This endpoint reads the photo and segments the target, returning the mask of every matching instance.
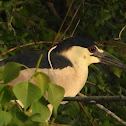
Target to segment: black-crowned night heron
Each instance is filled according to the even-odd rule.
[[[42,60],[39,67],[38,71],[46,73],[50,78],[52,82],[63,87],[65,90],[65,97],[68,96],[76,96],[78,93],[83,87],[87,79],[88,75],[88,66],[93,63],[102,63],[126,69],[126,66],[117,60],[112,57],[111,57],[104,53],[104,51],[98,48],[94,43],[94,42],[89,40],[82,37],[72,37],[60,42],[49,50],[50,51],[37,51],[12,57],[4,60],[0,62],[0,66],[4,66],[7,62],[15,62],[23,64],[30,68],[33,72],[33,74],[36,67],[37,62],[41,54],[43,54]],[[32,77],[27,69],[23,68],[20,72],[20,73],[19,77],[14,80],[10,83],[10,85],[14,85],[16,83],[23,81],[29,80],[29,77]]]
[[[65,96],[63,97],[73,97],[77,95],[83,87],[84,86],[88,76],[88,66],[93,63],[99,63],[99,62],[110,65],[126,69],[126,66],[121,63],[117,60],[105,54],[103,50],[99,49],[94,43],[94,42],[84,38],[80,37],[72,37],[60,42],[49,50],[50,51],[38,51],[20,55],[12,58],[6,59],[0,62],[0,66],[4,65],[8,62],[15,62],[23,64],[30,68],[33,73],[30,74],[28,70],[23,68],[20,72],[19,77],[10,82],[10,85],[13,85],[19,82],[29,80],[29,79],[34,72],[36,67],[36,64],[41,54],[43,54],[43,57],[39,67],[38,72],[43,72],[47,74],[50,78],[52,82],[53,83],[62,86],[65,90]]]

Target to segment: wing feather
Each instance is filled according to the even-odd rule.
[[[41,51],[36,51],[24,54],[18,55],[19,56],[14,56],[10,58],[0,61],[0,66],[4,66],[7,62],[15,62],[25,65],[30,68],[35,68],[38,60],[41,54],[43,54],[42,60],[40,64],[39,68],[48,68],[49,70],[50,66],[48,60],[48,55],[47,57],[48,51],[43,51],[43,50]],[[54,52],[51,52],[51,62],[54,69],[60,69],[64,68],[68,66],[71,66],[72,68],[72,63],[65,57]],[[24,68],[25,67],[21,68],[24,69]]]

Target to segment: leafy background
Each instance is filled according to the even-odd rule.
[[[74,30],[74,36],[76,35],[85,36],[95,41],[97,45],[106,51],[120,59],[124,63],[126,63],[126,55],[125,51],[126,47],[126,30],[124,29],[121,35],[121,40],[120,38],[117,42],[115,38],[119,38],[119,34],[122,29],[126,24],[126,1],[124,0],[85,0],[79,9],[79,7],[81,0],[41,0],[4,0],[0,2],[0,52],[2,53],[12,48],[30,43],[35,43],[34,45],[16,49],[17,50],[10,51],[1,57],[1,59],[10,57],[10,56],[28,52],[35,50],[48,49],[53,45],[48,43],[49,41],[59,40],[65,31],[68,26],[69,26],[68,30],[61,39],[64,39],[71,36]],[[108,96],[111,95],[126,95],[126,71],[111,67],[100,64],[91,65],[89,69],[89,73],[88,81],[85,86],[81,92],[86,95]],[[121,125],[120,123],[110,116],[98,108],[94,105],[81,104],[76,102],[70,102],[65,105],[60,105],[58,110],[58,114],[56,118],[55,123],[77,126],[85,126],[89,125],[96,126],[109,126]],[[25,125],[40,125],[40,124],[28,119],[28,115],[21,111],[19,109],[17,106],[11,106],[6,103],[10,100],[12,94],[12,90],[8,87],[4,87],[4,91],[8,91],[4,95],[4,99],[0,100],[3,105],[5,111],[3,115],[6,117],[6,121],[5,125],[17,125],[22,124],[25,120]],[[102,104],[124,120],[126,120],[126,106],[125,102],[121,102],[117,103],[104,103]],[[12,122],[9,115],[10,113],[14,118]],[[44,44],[36,44],[43,41],[47,42]],[[66,22],[61,27],[62,21]],[[74,13],[78,9],[77,15]],[[72,18],[73,20],[70,26],[70,23]],[[78,22],[79,23],[76,29],[75,28]],[[62,28],[58,33],[60,27]],[[2,91],[0,95],[2,97]],[[69,9],[67,17],[66,16]],[[2,88],[2,84],[0,87]],[[9,111],[9,113],[5,113]]]

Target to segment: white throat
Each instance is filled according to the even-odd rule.
[[[68,83],[69,89],[67,86],[67,90],[68,90],[65,95],[66,96],[74,96],[78,94],[85,84],[88,76],[88,67],[90,63],[88,61],[88,57],[89,59],[88,55],[90,55],[86,53],[88,53],[88,50],[85,48],[77,46],[74,46],[68,50],[61,53],[61,55],[65,56],[67,58],[71,61],[73,65],[72,70],[73,68],[73,73],[69,73],[69,74],[73,74],[73,76],[71,78],[71,82]]]
[[[68,50],[61,53],[61,55],[62,55],[69,59],[72,63],[74,67],[88,67],[89,63],[88,65],[88,55],[90,54],[87,54],[88,52],[89,51],[85,48],[77,46],[74,46],[72,47]]]

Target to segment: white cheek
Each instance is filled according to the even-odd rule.
[[[100,61],[97,57],[91,56],[89,61],[89,65],[93,63],[99,63]]]

